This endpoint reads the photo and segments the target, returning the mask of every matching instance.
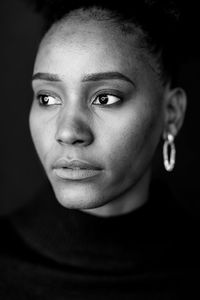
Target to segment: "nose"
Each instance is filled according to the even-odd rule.
[[[70,145],[82,147],[90,145],[93,141],[94,140],[94,136],[90,127],[88,123],[88,120],[87,116],[81,116],[76,113],[62,113],[62,115],[58,117],[57,124],[56,137],[55,137],[57,142],[62,145]]]

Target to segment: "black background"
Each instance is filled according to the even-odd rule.
[[[32,12],[23,1],[15,0],[1,0],[0,5],[0,23],[1,35],[0,58],[1,62],[0,79],[1,116],[0,117],[0,157],[1,161],[0,172],[0,213],[4,214],[18,207],[33,197],[39,188],[46,180],[33,146],[29,132],[28,121],[29,111],[32,99],[32,94],[30,82],[34,60],[41,33],[42,25],[42,21],[40,17]],[[200,185],[199,178],[200,166],[199,162],[200,142],[199,124],[200,120],[199,90],[200,86],[200,57],[199,53],[200,27],[195,16],[195,7],[190,12],[190,18],[188,18],[188,31],[185,36],[185,43],[188,44],[188,34],[193,36],[189,46],[192,54],[189,60],[184,65],[180,73],[181,82],[187,93],[188,97],[188,104],[186,117],[184,125],[176,141],[177,155],[177,161],[175,169],[172,173],[167,174],[162,165],[162,148],[158,148],[158,154],[155,160],[155,176],[163,178],[168,182],[181,204],[184,206],[196,217],[200,217],[200,194],[199,189]]]

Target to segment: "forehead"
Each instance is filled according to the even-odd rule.
[[[55,24],[45,36],[40,45],[34,68],[35,72],[44,72],[63,73],[63,74],[71,72],[70,77],[74,74],[79,74],[84,70],[88,72],[97,72],[114,71],[117,69],[123,70],[129,75],[134,70],[135,72],[140,69],[149,68],[148,61],[145,57],[145,53],[137,46],[138,44],[139,33],[124,34],[116,24],[106,21],[100,21],[90,20],[86,21],[75,19],[69,19],[57,24]]]

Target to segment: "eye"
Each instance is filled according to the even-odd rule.
[[[38,97],[37,98],[38,100],[40,105],[43,106],[59,105],[61,104],[61,100],[58,97],[49,95],[47,94],[40,94],[36,96]]]
[[[105,94],[101,94],[97,96],[96,97],[92,103],[95,105],[106,105],[108,106],[116,103],[122,101],[121,97],[116,96],[109,94],[103,93]]]

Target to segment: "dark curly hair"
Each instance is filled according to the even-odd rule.
[[[182,8],[178,1],[162,0],[150,0],[114,1],[116,2],[105,0],[54,0],[26,0],[35,5],[35,10],[41,13],[44,17],[46,26],[46,31],[51,25],[60,20],[73,10],[80,8],[89,9],[93,7],[97,7],[106,10],[110,12],[110,18],[122,24],[132,23],[141,29],[144,33],[145,40],[143,44],[150,54],[154,54],[158,62],[159,67],[163,82],[170,81],[172,85],[177,85],[178,83],[179,66],[185,58],[187,53],[187,47],[182,47],[183,35],[183,30],[182,26],[183,22],[182,13]],[[124,31],[128,30],[128,26],[124,26]]]

